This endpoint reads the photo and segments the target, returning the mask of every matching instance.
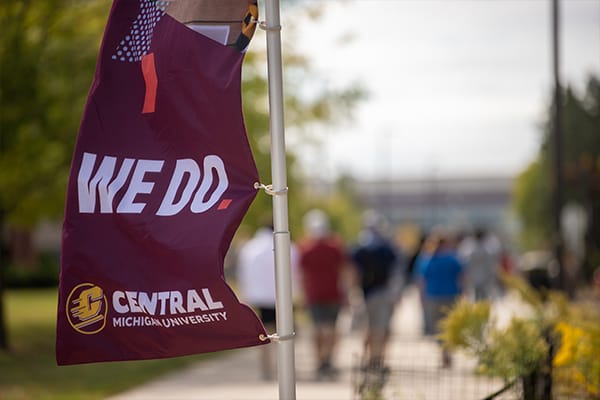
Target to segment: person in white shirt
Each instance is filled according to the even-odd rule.
[[[242,301],[253,307],[268,332],[274,332],[276,327],[276,315],[275,308],[276,300],[275,277],[275,267],[273,226],[269,223],[265,223],[258,229],[253,237],[241,246],[238,254],[237,265],[237,280],[240,297]],[[261,365],[263,378],[268,381],[274,378],[272,357],[269,345],[264,345],[261,354]],[[292,280],[294,280],[297,261],[297,250],[292,244],[290,249],[291,255]]]
[[[500,243],[496,237],[488,234],[482,229],[477,229],[472,237],[468,237],[461,242],[458,249],[459,258],[465,263],[466,269],[466,279],[467,289],[472,299],[476,301],[481,300],[491,299],[498,289],[498,279],[500,264],[500,255],[501,247]]]

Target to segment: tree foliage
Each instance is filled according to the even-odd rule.
[[[583,95],[570,86],[563,90],[561,109],[562,115],[562,143],[561,148],[563,163],[561,174],[564,184],[564,204],[577,203],[585,209],[588,219],[585,243],[587,272],[600,265],[600,77],[590,76]],[[523,225],[523,244],[528,248],[549,246],[552,229],[552,192],[553,188],[552,171],[552,134],[553,127],[552,106],[549,106],[543,128],[543,138],[538,157],[517,179],[514,196],[514,205]]]
[[[521,241],[524,247],[533,249],[541,247],[545,248],[551,245],[550,240],[552,233],[552,228],[550,216],[552,211],[550,197],[551,190],[547,172],[545,168],[549,167],[540,160],[536,160],[529,165],[519,176],[515,184],[512,202],[519,214],[520,220],[522,224]]]
[[[100,33],[110,5],[100,0],[73,1],[59,0],[4,2],[0,7],[0,23],[4,29],[0,39],[0,207],[4,212],[9,223],[19,226],[32,226],[42,218],[60,216],[64,205],[64,195],[72,151],[81,113],[92,77],[100,39]]]

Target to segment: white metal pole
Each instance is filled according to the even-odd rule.
[[[275,194],[273,198],[273,211],[276,291],[276,319],[277,333],[280,339],[278,343],[278,368],[279,396],[280,400],[296,400],[296,394],[294,339],[294,326],[291,273],[290,250],[290,236],[288,224],[288,207],[284,124],[282,68],[279,0],[266,0],[266,25],[269,101],[271,144],[271,155],[272,189]]]

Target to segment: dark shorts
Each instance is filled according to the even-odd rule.
[[[453,305],[456,299],[456,296],[437,297],[426,297],[423,299],[424,315],[424,330],[426,335],[435,335],[439,334],[439,323],[447,314]]]
[[[311,316],[313,323],[317,325],[320,324],[328,324],[333,325],[336,323],[337,317],[339,313],[340,307],[338,304],[315,304],[309,306],[309,312]]]
[[[276,313],[275,308],[263,307],[258,307],[258,313],[262,323],[265,325],[270,324],[270,325],[275,323],[276,319]]]

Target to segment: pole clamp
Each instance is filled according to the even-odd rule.
[[[252,23],[257,24],[260,29],[267,31],[279,31],[283,30],[281,25],[271,26],[267,26],[267,25],[266,21],[262,21],[258,20],[253,17],[252,17],[250,21],[250,23]]]
[[[293,332],[287,335],[281,335],[281,336],[276,333],[268,335],[260,334],[259,336],[259,340],[263,341],[270,340],[276,342],[280,342],[289,340],[293,340],[296,334],[297,333]]]
[[[283,30],[281,25],[269,26],[268,27],[266,21],[260,21],[258,26],[259,26],[260,29],[267,31],[279,31]]]
[[[288,190],[288,186],[280,190],[273,190],[273,184],[265,185],[264,184],[257,182],[254,183],[254,188],[258,190],[258,189],[262,189],[268,194],[272,196],[283,195],[287,194]]]

